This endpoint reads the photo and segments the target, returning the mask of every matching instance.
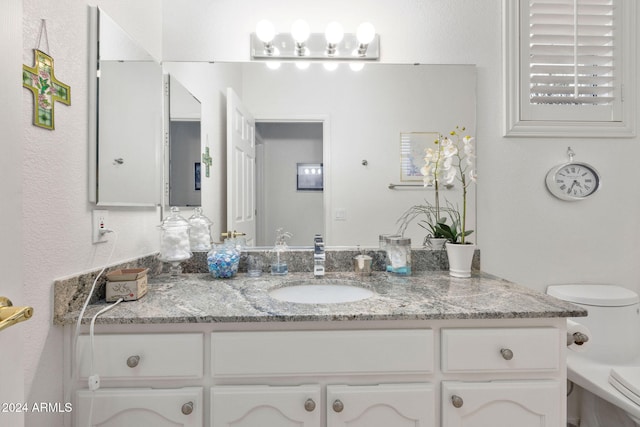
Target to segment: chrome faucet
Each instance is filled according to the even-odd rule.
[[[325,259],[326,259],[323,239],[321,234],[316,234],[314,238],[314,277],[319,278],[323,277],[325,273]]]

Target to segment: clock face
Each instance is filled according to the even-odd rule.
[[[547,186],[551,193],[557,197],[564,200],[578,200],[583,199],[591,195],[597,191],[600,185],[600,180],[598,172],[589,164],[572,162],[552,168],[547,175]]]

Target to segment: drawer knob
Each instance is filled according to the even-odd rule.
[[[333,403],[332,407],[334,411],[338,413],[342,412],[344,408],[344,403],[339,400],[335,400]]]
[[[190,415],[193,411],[194,406],[193,402],[190,401],[182,405],[181,412],[185,415]]]
[[[315,402],[313,399],[310,398],[305,401],[304,407],[307,412],[312,412],[314,411],[316,407],[316,403]]]
[[[137,367],[139,363],[140,360],[140,356],[136,355],[129,357],[126,362],[128,367],[133,368]]]
[[[452,405],[456,408],[461,408],[463,405],[463,400],[460,396],[454,395],[451,397]]]
[[[502,356],[505,360],[511,360],[513,357],[514,356],[512,350],[511,350],[507,348],[502,348],[500,351],[500,352]]]

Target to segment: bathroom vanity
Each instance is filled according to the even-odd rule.
[[[510,426],[563,427],[566,417],[566,317],[584,316],[587,312],[575,306],[487,274],[477,273],[470,279],[453,279],[444,271],[424,271],[409,277],[394,277],[380,272],[364,278],[350,273],[330,273],[314,282],[331,285],[346,283],[371,290],[372,296],[355,302],[315,304],[290,303],[273,298],[269,291],[292,285],[314,285],[311,273],[291,273],[283,278],[268,275],[252,279],[242,274],[230,280],[217,280],[206,274],[185,274],[175,281],[163,275],[150,279],[148,294],[140,300],[121,304],[97,318],[92,358],[88,327],[84,328],[74,349],[73,336],[78,313],[71,311],[56,320],[65,327],[65,385],[75,407],[66,420],[67,425],[86,425],[90,415],[97,426],[121,426],[124,418],[138,426],[303,426],[307,427],[358,426],[374,427],[405,426]],[[85,324],[107,303],[91,304],[85,314]],[[90,392],[87,381],[91,375],[99,375],[100,389]]]

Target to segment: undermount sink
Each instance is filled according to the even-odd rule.
[[[268,293],[271,297],[281,301],[306,304],[320,304],[343,303],[360,301],[369,298],[375,294],[371,290],[358,286],[347,284],[323,284],[303,282],[273,289]]]

